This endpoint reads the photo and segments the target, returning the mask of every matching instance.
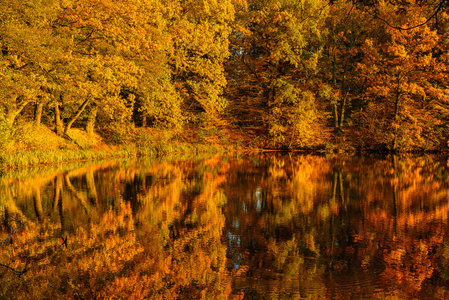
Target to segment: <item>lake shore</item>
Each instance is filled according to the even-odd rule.
[[[360,143],[356,132],[349,128],[343,132],[323,131],[319,138],[306,142],[302,145],[290,145],[286,143],[274,143],[261,131],[256,128],[232,128],[207,130],[191,128],[178,133],[167,129],[141,128],[126,131],[119,135],[102,131],[90,134],[83,129],[75,128],[63,136],[58,135],[47,127],[42,125],[36,127],[31,123],[20,126],[0,155],[0,169],[47,165],[76,161],[93,160],[117,157],[155,156],[179,153],[190,153],[236,151],[298,151],[310,153],[333,155],[337,154],[350,155],[376,153],[399,153],[381,147],[375,148],[366,148]],[[410,149],[402,152],[421,153],[444,153],[448,151],[445,147],[440,149]]]
[[[20,127],[5,146],[0,154],[0,169],[48,165],[78,161],[94,160],[121,157],[153,156],[182,153],[219,152],[239,149],[241,145],[215,141],[205,138],[201,139],[195,138],[190,139],[184,135],[175,136],[168,131],[154,130],[149,129],[130,132],[121,136],[117,135],[110,135],[106,132],[89,134],[82,129],[75,128],[63,136],[59,136],[47,127],[42,125],[34,128],[32,124],[25,124]]]

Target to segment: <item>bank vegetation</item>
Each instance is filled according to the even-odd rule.
[[[0,143],[3,165],[17,165],[125,154],[210,150],[212,146],[224,149],[248,148],[341,151],[444,151],[448,150],[449,50],[448,1],[417,1],[237,0],[190,0],[184,1],[138,0],[13,0],[0,2]],[[17,162],[23,154],[41,159]]]

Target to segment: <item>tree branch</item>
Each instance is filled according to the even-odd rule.
[[[3,264],[0,263],[0,267],[4,267],[6,268],[15,274],[20,276],[26,272],[27,271],[28,259],[22,271],[19,271],[7,265]],[[13,219],[15,221],[19,223],[20,225],[5,239],[0,243],[0,246],[6,243],[19,228],[23,228],[25,225],[25,223],[24,223],[19,220]]]
[[[66,134],[67,134],[69,129],[70,129],[72,124],[74,123],[84,110],[87,105],[91,99],[89,96],[82,104],[78,109],[76,113],[70,120],[66,126],[64,132]]]
[[[15,230],[4,240],[0,243],[0,246],[7,242],[14,234],[19,228],[23,228],[25,225],[24,223],[19,220],[14,219],[14,221],[18,222],[20,225],[19,227],[15,228]]]
[[[398,26],[391,25],[388,21],[380,17],[377,14],[373,17],[380,20],[386,24],[388,26],[394,29],[403,30],[409,30],[414,29],[418,27],[422,26],[428,23],[431,19],[435,17],[441,9],[442,9],[443,5],[447,0],[441,0],[439,4],[436,6],[435,11],[432,15],[423,22],[419,24],[411,26],[406,28]]]
[[[20,276],[25,273],[28,269],[27,270],[28,261],[27,261],[25,266],[22,271],[19,271],[7,265],[3,264],[0,263],[0,266],[3,267],[7,268],[9,270],[15,274]]]

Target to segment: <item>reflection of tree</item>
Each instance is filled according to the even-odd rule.
[[[425,281],[429,281],[435,274],[440,273],[436,257],[444,243],[443,235],[447,228],[447,218],[449,209],[448,196],[448,186],[439,186],[442,182],[434,177],[440,167],[438,162],[429,157],[420,159],[402,158],[392,157],[389,173],[391,178],[386,190],[391,196],[386,195],[386,199],[390,199],[392,205],[386,205],[377,209],[378,217],[369,216],[368,221],[376,227],[382,229],[386,233],[384,237],[380,237],[381,244],[383,249],[378,254],[385,262],[386,268],[382,275],[386,280],[395,283],[403,294],[407,297],[419,297]]]
[[[31,215],[29,223],[12,245],[8,246],[3,256],[14,265],[20,266],[26,259],[30,261],[29,271],[20,278],[8,277],[10,284],[0,288],[0,295],[7,297],[26,298],[30,286],[40,287],[32,294],[39,298],[52,298],[66,295],[71,298],[108,298],[112,295],[118,298],[168,297],[173,298],[228,298],[230,291],[230,278],[226,272],[226,246],[220,242],[225,219],[221,209],[227,200],[220,187],[225,180],[226,165],[217,157],[204,163],[162,162],[143,167],[137,165],[120,168],[108,165],[58,173],[44,184],[35,184],[42,197],[33,197],[34,208],[40,205],[39,219],[22,202],[19,206]],[[61,246],[61,230],[67,238],[69,247]],[[51,205],[43,205],[48,194],[52,196]],[[57,212],[59,218],[53,218]],[[129,184],[136,187],[131,189]]]
[[[43,215],[42,202],[40,188],[38,185],[37,187],[33,187],[33,202],[36,215],[37,218],[40,222],[42,219]]]
[[[372,289],[382,286],[387,294],[393,288],[397,294],[405,298],[423,295],[430,290],[434,291],[441,290],[445,281],[439,277],[445,264],[441,262],[440,255],[444,243],[443,232],[447,232],[448,186],[440,179],[447,178],[447,170],[437,161],[429,157],[413,158],[371,159],[333,162],[318,158],[298,157],[285,164],[285,158],[272,157],[264,167],[267,172],[255,172],[252,178],[244,177],[236,179],[235,186],[230,185],[228,215],[232,216],[227,227],[231,229],[228,239],[232,251],[230,268],[238,268],[237,274],[244,273],[246,277],[237,277],[236,288],[254,294],[269,290],[281,295],[291,289],[273,289],[270,283],[281,274],[280,280],[287,278],[300,283],[302,278],[310,278],[308,282],[295,287],[302,295],[317,293],[315,297],[326,298],[369,297],[374,293],[383,293]],[[239,188],[243,179],[248,183],[246,192],[238,194],[232,191]],[[348,286],[354,286],[358,289],[341,293]],[[245,164],[244,168],[251,174],[252,167]],[[252,180],[260,185],[251,185]],[[431,279],[437,286],[430,285]],[[254,283],[250,278],[257,279]]]
[[[0,186],[3,239],[17,227],[14,219],[28,224],[13,236],[14,243],[1,245],[2,261],[20,272],[28,261],[27,271],[19,278],[10,271],[3,273],[0,298],[26,298],[30,286],[39,286],[37,297],[108,298],[113,295],[119,298],[228,298],[232,296],[293,298],[297,296],[327,299],[369,298],[373,295],[379,298],[392,294],[402,298],[420,298],[427,294],[436,294],[440,299],[448,295],[449,253],[447,242],[448,192],[449,188],[447,167],[435,158],[389,157],[385,159],[362,158],[343,160],[312,156],[269,154],[248,155],[252,159],[214,156],[207,159],[187,160],[154,159],[122,164],[107,163],[83,168],[56,171],[39,178],[9,179]],[[61,244],[61,237],[67,237],[67,248]]]
[[[218,157],[197,166],[187,163],[165,164],[164,168],[156,167],[149,170],[153,177],[153,185],[146,189],[142,195],[138,195],[138,200],[140,204],[137,215],[143,224],[147,224],[146,228],[158,229],[159,237],[159,253],[164,253],[158,260],[164,262],[163,266],[156,268],[158,276],[162,277],[162,282],[153,282],[155,290],[164,290],[164,294],[170,298],[176,297],[182,299],[203,298],[207,299],[228,298],[230,291],[229,277],[225,273],[226,253],[226,247],[221,242],[221,237],[224,224],[224,216],[220,208],[227,202],[220,186],[226,178],[222,175],[214,176],[213,173],[224,171],[223,166]],[[154,253],[154,242],[151,246],[146,244]]]
[[[226,215],[231,216],[226,227],[229,228],[228,238],[230,246],[233,250],[229,267],[238,275],[234,283],[236,289],[250,296],[259,297],[269,291],[278,297],[291,297],[290,292],[295,291],[300,294],[319,298],[323,296],[323,283],[321,277],[323,269],[319,265],[319,250],[316,237],[316,230],[310,227],[312,223],[329,217],[330,213],[339,208],[328,201],[317,201],[330,188],[324,175],[329,171],[330,166],[324,158],[309,156],[294,156],[290,158],[283,156],[271,156],[269,160],[261,159],[257,165],[244,161],[233,167],[244,171],[242,176],[236,177],[227,187],[226,193],[229,199]],[[316,211],[320,211],[320,215],[315,215]]]
[[[96,206],[98,205],[98,197],[95,184],[95,181],[93,169],[89,169],[86,173],[86,181],[87,185],[88,197],[90,203]]]
[[[63,210],[63,200],[61,195],[63,187],[63,180],[62,175],[59,175],[59,174],[55,176],[54,183],[54,192],[53,209],[51,214],[55,213],[57,209],[58,210],[60,218],[61,232],[63,233],[65,229],[65,224]]]
[[[362,202],[352,202],[347,209],[361,208],[362,215],[352,219],[351,225],[355,229],[350,236],[354,241],[352,247],[354,251],[354,262],[365,269],[381,267],[376,272],[380,274],[378,280],[388,284],[389,288],[395,289],[397,294],[407,298],[419,297],[425,294],[431,280],[435,281],[431,284],[438,287],[440,268],[438,264],[438,257],[444,242],[443,236],[447,229],[447,213],[449,209],[447,199],[448,188],[447,183],[442,185],[441,177],[437,178],[435,174],[442,174],[448,171],[442,171],[440,163],[430,157],[415,158],[407,157],[390,157],[389,159],[360,164],[348,172],[346,176],[353,176],[358,179],[349,181],[349,192],[358,195]],[[445,199],[440,195],[446,195]]]
[[[86,213],[89,213],[89,206],[87,202],[87,200],[83,193],[79,191],[72,185],[69,174],[67,174],[67,173],[63,175],[64,177],[65,184],[69,190],[73,195],[79,202]]]

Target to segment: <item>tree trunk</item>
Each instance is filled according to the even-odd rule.
[[[40,188],[35,186],[33,194],[33,199],[35,211],[37,217],[39,221],[42,221],[43,214],[42,201],[41,197]]]
[[[142,115],[142,126],[143,128],[147,127],[147,116],[145,110]]]
[[[343,98],[340,103],[340,116],[338,122],[338,127],[339,131],[342,131],[342,129],[344,118],[346,102],[349,92],[348,90],[347,92],[346,81],[346,76],[348,69],[348,58],[346,58],[345,63],[343,74],[342,84],[341,93],[343,97]]]
[[[77,113],[73,116],[67,124],[64,130],[64,134],[67,134],[71,127],[73,123],[74,123],[84,110],[88,103],[89,103],[90,99],[91,98],[87,98],[83,103],[78,109]]]
[[[98,109],[96,104],[94,103],[93,103],[90,110],[87,121],[86,125],[86,129],[85,127],[87,133],[92,134],[94,133],[95,124],[97,112]]]
[[[16,116],[17,115],[10,110],[8,110],[6,114],[5,120],[7,125],[7,126],[11,128],[13,126]]]
[[[336,102],[334,105],[333,103],[333,113],[334,125],[334,129],[337,133],[339,131],[338,114],[338,110]]]
[[[27,101],[23,100],[22,101],[19,105],[13,105],[9,107],[7,107],[6,120],[7,125],[8,127],[12,127],[14,123],[16,118],[24,108],[30,101],[28,99]],[[18,98],[22,98],[20,97],[14,97],[16,98],[11,101],[17,103]]]
[[[340,116],[339,118],[338,127],[339,131],[342,131],[342,128],[344,119],[345,107],[346,97],[344,97],[341,104]]]
[[[399,89],[400,80],[398,77],[398,86],[396,94],[396,96],[394,104],[394,118],[393,122],[394,126],[393,131],[393,138],[391,148],[392,151],[396,151],[397,145],[397,131],[398,125],[397,123],[399,115],[399,108],[400,94],[401,96]]]
[[[86,179],[88,196],[90,203],[96,206],[98,206],[98,197],[95,183],[95,179],[94,174],[92,169],[91,169],[86,172]]]
[[[341,105],[339,121],[338,127],[341,131],[343,125],[345,114],[345,108],[346,102],[349,92],[347,92],[344,96],[342,100]]]
[[[338,111],[337,101],[336,101],[332,99],[333,116],[334,124],[334,128],[335,132],[338,132],[339,130]],[[332,89],[335,90],[336,86],[336,55],[334,52],[334,55],[332,65]]]
[[[35,117],[34,122],[35,120],[35,125],[39,126],[41,123],[42,114],[43,110],[44,104],[43,102],[39,102],[36,106],[35,111]]]
[[[58,97],[61,101],[62,100],[62,96],[60,93],[59,95],[55,97],[54,101],[55,109],[55,131],[57,135],[62,135],[63,125],[61,118],[60,105],[58,101]]]

